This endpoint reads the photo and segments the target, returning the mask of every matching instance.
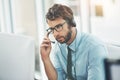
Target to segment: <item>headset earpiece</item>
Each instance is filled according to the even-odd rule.
[[[74,19],[72,19],[70,24],[74,27],[76,27],[76,24]]]
[[[75,27],[76,27],[76,23],[75,23],[74,19],[71,19],[67,18],[66,21],[70,26]]]

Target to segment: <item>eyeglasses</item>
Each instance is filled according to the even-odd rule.
[[[63,25],[67,22],[64,22],[64,23],[56,25],[54,28],[48,28],[46,31],[49,33],[54,33],[54,29],[55,30],[58,32],[59,32],[63,29]]]

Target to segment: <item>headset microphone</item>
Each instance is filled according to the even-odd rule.
[[[55,41],[51,41],[51,43],[55,44]]]
[[[49,41],[54,44],[55,44],[55,41]],[[47,35],[48,38],[50,33],[50,32],[48,32]]]

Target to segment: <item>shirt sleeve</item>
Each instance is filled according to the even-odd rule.
[[[58,47],[56,45],[54,51],[51,52],[51,60],[55,69],[56,69],[58,75],[58,79],[56,80],[65,80],[65,73],[60,64],[59,58],[57,54],[61,53],[60,52]]]
[[[104,66],[104,62],[103,61],[107,53],[107,51],[105,47],[106,46],[96,46],[92,48],[91,50],[90,48],[89,55],[88,59],[89,57],[88,61],[89,59],[88,64],[88,79],[86,80],[105,80]]]
[[[60,68],[56,68],[57,73],[58,75],[58,79],[56,80],[65,80],[65,75],[64,71]]]

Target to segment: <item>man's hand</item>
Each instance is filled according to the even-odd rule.
[[[49,38],[49,34],[48,32],[46,36],[43,40],[43,41],[40,46],[40,51],[42,59],[43,60],[47,60],[45,59],[49,58],[50,53],[51,49],[51,42]]]

